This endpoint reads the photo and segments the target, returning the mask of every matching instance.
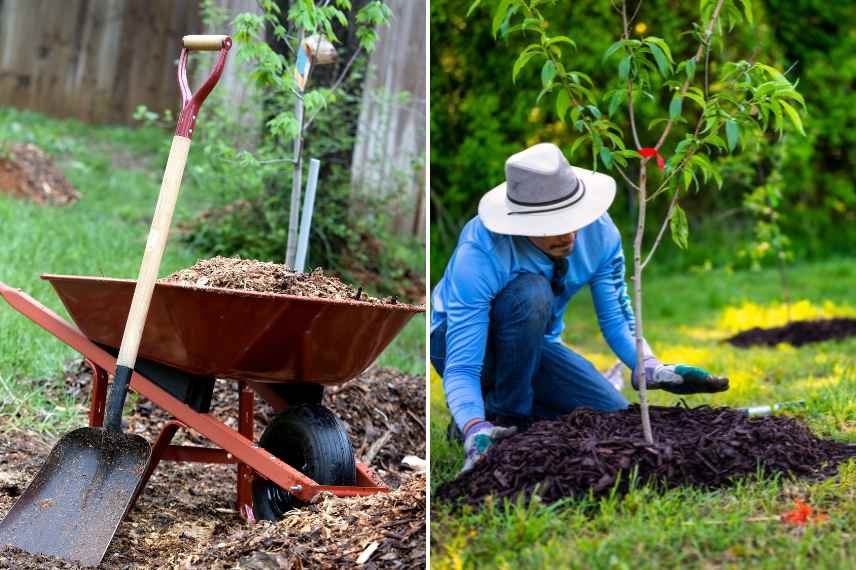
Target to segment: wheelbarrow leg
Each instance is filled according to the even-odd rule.
[[[91,401],[89,416],[89,427],[99,427],[103,425],[108,382],[108,375],[106,371],[90,360],[86,358],[86,362],[92,370]]]
[[[238,385],[239,395],[239,433],[251,441],[255,441],[254,428],[254,420],[255,398],[254,393],[245,381],[239,381]],[[237,471],[237,509],[242,517],[249,519],[252,507],[252,481],[254,473],[251,467],[239,461]]]
[[[145,488],[149,480],[168,448],[174,436],[180,428],[187,427],[181,422],[173,420],[167,422],[157,439],[153,447],[149,463],[137,489],[134,494],[128,508],[128,512],[134,507],[140,495]]]

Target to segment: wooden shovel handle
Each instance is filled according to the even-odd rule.
[[[150,303],[162,258],[164,252],[190,146],[190,139],[180,136],[174,136],[171,147],[140,270],[136,285],[116,364],[133,369],[135,364]]]
[[[225,42],[230,37],[226,35],[187,35],[182,38],[183,47],[184,47],[190,50],[209,51],[215,51],[219,50],[225,46]]]

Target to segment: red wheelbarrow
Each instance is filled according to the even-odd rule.
[[[369,495],[390,490],[367,466],[356,461],[343,423],[320,403],[324,386],[343,384],[365,370],[422,307],[400,304],[383,304],[198,287],[160,281],[155,287],[138,358],[129,387],[176,418],[166,424],[156,440],[146,472],[129,507],[130,511],[160,460],[237,464],[237,507],[242,516],[273,520],[325,490],[339,496]],[[77,326],[71,324],[22,291],[0,283],[0,294],[11,306],[83,355],[94,371],[89,426],[103,425],[109,370],[113,370],[135,284],[133,280],[73,276],[43,275],[53,286]],[[237,431],[208,414],[216,378],[238,380],[239,414]],[[278,413],[257,444],[254,440],[253,413],[256,394],[269,402]],[[193,429],[219,447],[182,446],[170,444],[178,429]]]

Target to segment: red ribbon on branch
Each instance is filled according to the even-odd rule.
[[[662,155],[658,152],[656,148],[652,147],[644,147],[639,149],[639,153],[644,157],[656,157],[658,167],[662,171],[665,167],[665,161]]]

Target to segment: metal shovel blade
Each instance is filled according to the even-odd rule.
[[[66,434],[55,446],[37,475],[0,524],[0,546],[8,544],[32,553],[49,555],[95,567],[100,563],[127,509],[147,466],[151,452],[150,443],[143,437],[101,428],[81,428]]]

